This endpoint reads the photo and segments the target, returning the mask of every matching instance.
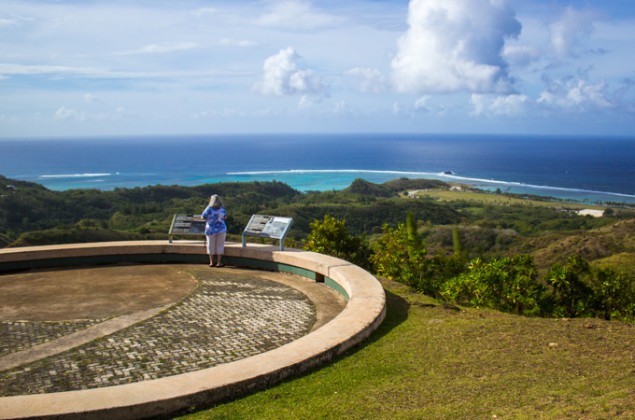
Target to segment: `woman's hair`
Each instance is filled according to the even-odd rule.
[[[224,205],[223,204],[219,196],[217,195],[212,195],[210,199],[209,206],[215,209],[218,209],[222,207]]]

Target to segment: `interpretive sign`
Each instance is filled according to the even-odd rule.
[[[200,215],[191,215],[175,214],[172,223],[169,233],[169,243],[171,243],[174,235],[205,235],[205,220],[200,217]]]
[[[256,214],[252,216],[249,222],[245,228],[242,235],[242,246],[246,247],[246,236],[279,239],[280,241],[280,250],[284,250],[284,240],[292,224],[293,219],[288,217],[269,216]]]

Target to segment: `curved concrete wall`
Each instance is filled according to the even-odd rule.
[[[243,248],[240,244],[226,243],[226,262],[236,265],[253,266],[299,273],[319,281],[325,280],[348,298],[348,304],[338,316],[322,327],[301,338],[274,350],[234,362],[195,372],[148,381],[110,387],[60,393],[30,395],[0,398],[0,418],[139,418],[169,415],[187,410],[192,407],[208,407],[222,401],[265,388],[330,360],[362,341],[376,330],[385,317],[386,304],[384,291],[377,279],[361,268],[343,260],[315,253],[290,249],[282,251],[273,246],[250,244]],[[35,267],[62,266],[78,264],[110,263],[119,261],[158,262],[205,262],[207,258],[204,247],[198,242],[139,241],[133,242],[99,243],[5,249],[0,250],[0,272]]]

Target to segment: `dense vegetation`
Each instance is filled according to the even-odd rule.
[[[535,206],[521,201],[486,200],[481,203],[459,199],[442,201],[432,198],[407,198],[407,191],[447,191],[451,186],[440,181],[400,179],[377,185],[358,178],[346,190],[302,193],[280,182],[220,183],[193,187],[157,186],[109,191],[87,190],[51,191],[37,184],[0,177],[0,246],[19,246],[61,243],[140,239],[166,239],[173,213],[196,214],[203,210],[211,194],[219,194],[224,200],[228,213],[229,239],[237,239],[252,214],[257,213],[293,217],[295,221],[288,239],[293,245],[346,258],[379,274],[405,283],[422,293],[459,304],[491,308],[530,315],[557,316],[596,316],[608,319],[633,319],[635,308],[635,211],[627,208],[611,209],[600,219],[564,211],[565,203]]]
[[[221,195],[228,210],[228,227],[230,235],[239,235],[253,213],[267,213],[295,218],[291,236],[299,241],[304,240],[310,231],[310,224],[328,214],[338,219],[346,219],[349,228],[354,234],[380,233],[382,224],[387,221],[403,220],[409,212],[414,212],[418,218],[437,224],[457,223],[461,217],[455,210],[432,202],[418,203],[398,198],[398,192],[402,187],[425,188],[444,184],[436,181],[416,180],[378,185],[357,180],[347,190],[335,192],[313,192],[304,194],[280,182],[218,183],[193,187],[171,186],[153,186],[130,189],[117,189],[113,191],[85,190],[51,191],[38,184],[8,179],[0,175],[0,244],[12,246],[37,245],[51,243],[97,241],[115,237],[135,239],[142,238],[166,238],[174,214],[200,214],[206,205],[211,194]]]

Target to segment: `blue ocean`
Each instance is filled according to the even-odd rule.
[[[39,183],[53,190],[85,188],[111,189],[162,184],[190,186],[208,183],[234,181],[282,181],[301,191],[339,190],[348,187],[356,177],[379,183],[398,178],[428,178],[473,185],[481,189],[544,196],[590,203],[602,202],[635,204],[635,138],[542,136],[374,134],[266,135],[247,135],[158,136],[56,139],[0,139],[0,174],[11,178]]]

